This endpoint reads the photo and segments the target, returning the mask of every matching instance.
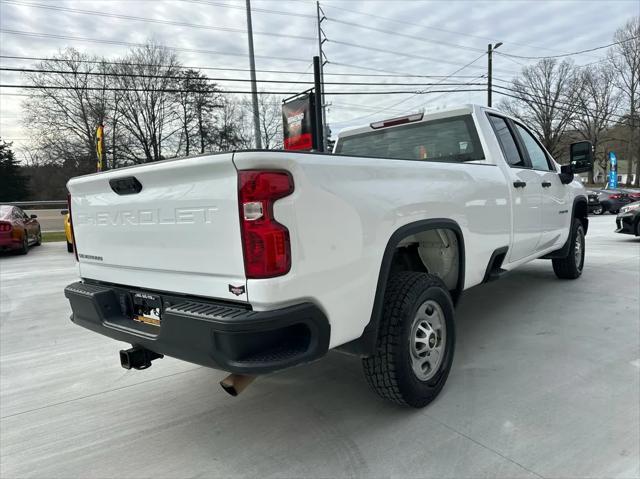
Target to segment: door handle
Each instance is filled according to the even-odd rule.
[[[552,186],[552,183],[550,182],[542,182],[542,186],[543,188],[547,188]]]
[[[526,187],[527,183],[523,181],[514,181],[513,184],[514,187],[517,188],[522,188]]]

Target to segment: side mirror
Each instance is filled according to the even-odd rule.
[[[31,214],[30,217],[32,219],[36,219],[37,217],[37,215],[33,214]]]
[[[592,171],[593,167],[593,148],[591,142],[587,141],[583,141],[579,142],[573,143],[570,146],[570,161],[569,165],[572,173],[579,173]]]
[[[68,209],[63,209],[65,210],[61,210],[60,213],[62,215],[66,215],[70,212],[69,211]]]

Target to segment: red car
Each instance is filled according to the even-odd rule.
[[[0,251],[15,250],[26,255],[31,245],[40,245],[42,240],[41,232],[41,228],[36,215],[29,216],[20,208],[8,205],[0,205]]]

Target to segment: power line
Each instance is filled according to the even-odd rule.
[[[523,98],[523,96],[540,101],[541,100],[546,100],[546,98],[542,96],[527,92],[524,92],[509,88],[497,85],[495,85],[496,87],[506,91],[513,92],[508,94],[497,89],[496,92],[522,101],[527,101],[527,98]],[[571,108],[575,109],[577,107],[582,106],[578,103],[574,103],[562,100],[553,100],[554,105],[547,105],[562,110],[564,107],[565,111],[570,111],[567,109]],[[622,115],[614,113],[609,114],[619,118],[625,118],[626,115]],[[558,107],[559,104],[562,107]],[[517,95],[511,94],[516,93]]]
[[[157,64],[101,60],[71,59],[42,57],[7,55],[0,55],[0,58],[27,61],[70,63],[96,64],[129,66],[140,67],[157,67]],[[325,72],[324,75],[329,76],[377,77],[416,78],[477,78],[477,75],[428,75],[405,73],[384,73],[368,74],[364,73],[330,72]],[[224,71],[241,72],[248,72],[250,69],[243,68],[198,66],[181,66],[185,69]],[[264,73],[277,74],[312,75],[312,72],[304,71],[280,70],[256,70],[256,72]],[[349,68],[362,69],[380,72],[389,71],[345,63],[335,62],[329,62],[329,64],[343,66]]]
[[[508,97],[521,100],[522,98],[508,93],[496,90],[495,93]],[[610,119],[609,122],[613,123],[614,124],[623,126],[627,126],[627,123],[626,123],[622,121]],[[555,106],[556,109],[569,113],[570,113],[574,112],[568,108],[566,108]]]
[[[137,47],[142,47],[146,46],[145,44],[112,40],[90,38],[34,32],[29,32],[17,30],[13,30],[0,28],[0,32],[10,34],[22,36],[42,38],[49,38],[98,43]],[[249,56],[245,53],[233,52],[225,52],[202,49],[194,49],[178,47],[164,47],[170,50],[184,52],[198,53],[229,56],[235,56],[244,57]],[[307,59],[303,59],[286,57],[280,57],[261,55],[256,55],[256,58],[295,62],[309,63]]]
[[[157,19],[105,12],[52,5],[17,1],[15,0],[2,0],[2,3],[65,12],[76,13],[85,15],[136,21],[159,24],[201,29],[234,33],[241,33],[246,34],[247,30],[235,28],[190,23],[171,20]],[[300,40],[315,41],[313,37],[295,35],[272,32],[264,32],[254,31],[254,35],[288,38]]]
[[[480,39],[494,43],[498,39],[477,35],[476,35],[465,32],[449,30],[432,26],[417,23],[404,20],[400,20],[356,10],[330,5],[328,9],[332,9],[369,17],[378,19],[393,23],[412,26],[428,30],[439,31],[446,33],[473,38]],[[556,51],[557,53],[558,50],[527,44],[509,41],[510,45],[520,46],[539,50]],[[505,42],[504,38],[502,41]]]
[[[470,67],[476,62],[482,58],[486,55],[486,52],[483,52],[482,54],[453,72],[452,75],[458,73],[466,68]],[[410,96],[406,99],[391,106],[391,108],[394,108],[403,103],[412,99],[415,95]],[[420,108],[417,106],[412,109]],[[480,76],[481,77],[485,76],[484,75],[484,74]],[[422,105],[422,107],[423,107],[427,105]],[[444,81],[446,78],[442,80]],[[431,100],[434,101],[435,99]]]
[[[357,121],[366,118],[370,117],[378,113],[385,111],[390,111],[400,105],[410,100],[415,97],[417,93],[415,93],[410,96],[385,108],[380,108],[372,113],[370,114],[361,116],[348,120],[349,122],[353,121]],[[450,74],[450,77],[458,73],[471,65],[482,58],[487,54],[485,53],[482,54],[468,63],[459,68]],[[449,77],[444,77],[442,81],[446,80]],[[424,92],[429,94],[429,91]]]
[[[546,56],[525,56],[517,55],[501,52],[496,52],[500,55],[507,57],[515,58],[536,60],[543,59],[547,59],[558,58],[577,55],[591,52],[611,47],[612,46],[624,43],[640,38],[640,36],[635,36],[620,41],[592,48],[568,53],[556,55]]]
[[[405,57],[414,59],[418,59],[443,64],[460,65],[460,63],[447,60],[423,56],[415,54],[380,48],[348,42],[330,39],[328,42],[340,45],[356,48],[382,53]],[[484,67],[476,66],[472,66],[475,68],[484,69]]]
[[[483,49],[436,40],[426,38],[416,35],[412,35],[405,33],[383,29],[362,24],[338,19],[331,17],[327,17],[328,21],[344,25],[392,35],[411,39],[427,43],[432,43],[471,51],[480,52],[484,51]]]
[[[192,90],[173,88],[145,89],[144,88],[94,87],[84,87],[76,89],[72,87],[49,85],[40,85],[42,86],[33,85],[0,84],[0,88],[16,88],[27,89],[50,90],[71,90],[94,91],[117,91],[130,92],[171,93],[189,93],[194,91]],[[389,91],[353,91],[349,92],[337,91],[327,91],[326,95],[389,95],[413,93],[417,94],[436,93],[443,93],[453,91],[451,90],[426,91],[396,90]],[[251,94],[251,91],[211,90],[199,90],[198,93],[235,94]],[[262,91],[258,94],[273,94],[292,95],[297,94],[300,92],[284,91]],[[463,91],[485,91],[482,89],[469,89]]]
[[[81,76],[119,77],[132,78],[149,78],[162,79],[185,80],[219,81],[242,82],[251,82],[251,79],[243,78],[224,78],[220,77],[214,78],[206,77],[202,78],[190,77],[182,75],[161,75],[129,73],[108,72],[56,70],[22,68],[8,67],[0,67],[0,71],[5,71],[25,73],[45,73],[66,75]],[[433,86],[437,85],[448,86],[457,86],[461,85],[470,86],[479,86],[484,84],[480,83],[457,82],[455,83],[417,83],[395,82],[324,82],[325,85],[375,86]],[[260,83],[293,84],[313,85],[314,81],[294,80],[265,80],[255,80]]]
[[[276,10],[261,8],[256,8],[252,6],[252,12],[273,14],[287,16],[291,16],[305,18],[316,19],[315,15],[306,14],[295,12],[280,11]],[[239,5],[235,5],[222,3],[213,1],[197,0],[179,0],[179,1],[188,3],[215,6],[232,9],[240,10],[244,11],[246,7]]]

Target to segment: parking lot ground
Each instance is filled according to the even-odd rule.
[[[55,478],[117,477],[453,477],[638,478],[640,474],[640,239],[614,233],[614,216],[591,217],[584,275],[577,281],[556,280],[549,261],[536,261],[492,283],[466,291],[457,310],[457,352],[447,385],[434,403],[422,410],[402,409],[379,399],[367,388],[358,359],[335,352],[315,363],[258,379],[241,397],[231,398],[217,386],[224,373],[164,357],[146,371],[121,370],[117,351],[126,346],[76,326],[68,320],[69,308],[61,290],[77,277],[73,255],[66,253],[65,243],[51,243],[32,249],[27,256],[0,256],[0,474],[3,478],[24,477]]]

